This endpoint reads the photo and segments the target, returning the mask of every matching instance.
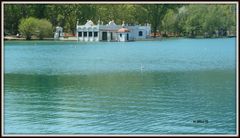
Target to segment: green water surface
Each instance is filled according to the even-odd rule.
[[[236,91],[235,38],[229,39],[183,39],[156,41],[126,42],[127,43],[113,42],[86,43],[76,42],[48,41],[10,41],[4,43],[4,134],[11,134],[236,134]]]

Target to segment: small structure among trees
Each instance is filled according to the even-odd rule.
[[[57,25],[56,30],[54,34],[54,39],[63,39],[64,37],[63,28],[59,26],[58,27]]]

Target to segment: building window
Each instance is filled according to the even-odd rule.
[[[92,37],[92,32],[89,32],[89,37]]]
[[[87,32],[84,32],[84,37],[88,36],[87,35]]]
[[[122,34],[120,32],[120,37],[122,37]]]
[[[81,37],[82,37],[82,32],[78,32],[78,36]]]
[[[98,36],[98,32],[94,32],[94,37],[97,37]]]
[[[141,31],[139,31],[139,36],[142,36],[143,34],[143,32]]]

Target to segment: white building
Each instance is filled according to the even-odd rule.
[[[76,36],[78,41],[84,41],[88,42],[99,41],[128,41],[144,39],[150,37],[151,32],[151,28],[150,24],[145,25],[145,26],[138,25],[132,26],[126,25],[125,26],[124,21],[122,25],[117,25],[112,21],[105,25],[104,26],[102,22],[101,25],[99,20],[97,25],[96,25],[90,20],[88,20],[85,25],[78,25],[78,23],[77,22],[76,31]]]
[[[54,39],[63,39],[64,37],[63,28],[58,26],[57,25],[56,30],[54,34]]]

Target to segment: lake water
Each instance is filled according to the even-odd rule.
[[[4,48],[5,65],[4,70],[4,134],[11,134],[236,134],[236,66],[235,54],[236,50],[235,37],[226,39],[177,39],[157,41],[121,42],[103,42],[93,43],[50,41],[5,41]]]

